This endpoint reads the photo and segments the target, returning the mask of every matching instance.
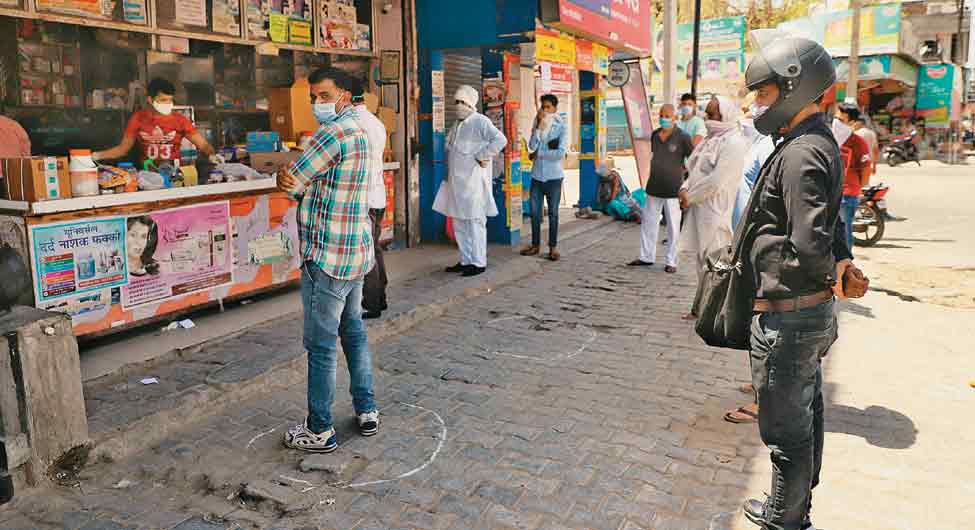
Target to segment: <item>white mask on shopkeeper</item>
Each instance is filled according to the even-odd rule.
[[[853,129],[835,117],[832,123],[832,131],[836,140],[838,145],[841,146],[848,140],[853,133]]]
[[[546,113],[542,120],[540,124],[540,129],[545,132],[549,130],[553,124],[555,120],[556,114],[554,113]]]
[[[475,111],[465,104],[456,104],[456,111],[457,115],[460,120],[464,120],[472,114]]]
[[[155,100],[152,104],[153,108],[160,114],[165,115],[170,115],[174,108],[174,103],[170,102],[155,102]]]

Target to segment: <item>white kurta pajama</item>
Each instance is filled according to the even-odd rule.
[[[461,257],[460,264],[485,268],[487,263],[486,218],[495,216],[499,213],[493,196],[491,160],[503,150],[507,143],[506,138],[485,115],[473,113],[453,127],[447,137],[448,163],[448,177],[440,186],[433,205],[435,211],[451,218]],[[477,161],[487,161],[487,167],[482,167]]]
[[[707,255],[730,244],[733,236],[731,218],[749,144],[743,135],[737,121],[741,113],[730,98],[718,96],[723,122],[708,122],[709,135],[696,149],[688,160],[688,177],[681,189],[687,192],[688,206],[682,231],[681,248],[694,251],[697,261],[699,279],[703,275]],[[696,314],[698,300],[691,311]]]

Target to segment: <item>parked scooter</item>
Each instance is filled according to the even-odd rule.
[[[894,137],[888,145],[884,147],[882,155],[884,159],[891,167],[895,167],[899,164],[912,161],[917,163],[920,167],[919,151],[914,142],[917,132],[915,129],[908,134]]]
[[[867,247],[875,245],[883,237],[885,229],[886,205],[884,198],[889,190],[889,186],[885,186],[882,182],[878,184],[863,188],[859,205],[855,215],[853,225],[854,241],[855,245]]]

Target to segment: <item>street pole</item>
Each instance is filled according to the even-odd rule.
[[[700,41],[701,12],[702,6],[701,0],[695,0],[694,26],[693,41],[692,76],[692,83],[691,92],[696,99],[697,96],[699,69]]]
[[[662,60],[663,90],[663,102],[672,104],[676,102],[676,78],[675,45],[677,29],[677,0],[664,0],[663,34],[664,44],[664,56]]]
[[[861,17],[861,0],[851,0],[851,7],[853,11],[852,30],[850,55],[848,59],[849,68],[845,102],[857,104],[858,99],[858,84]]]

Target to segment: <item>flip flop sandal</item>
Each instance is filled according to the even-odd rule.
[[[752,384],[744,384],[740,386],[739,385],[738,390],[742,393],[752,395],[754,395],[754,388]]]
[[[758,415],[752,411],[748,410],[743,407],[740,407],[733,411],[726,412],[723,418],[727,422],[735,424],[743,424],[756,423],[758,420]]]

